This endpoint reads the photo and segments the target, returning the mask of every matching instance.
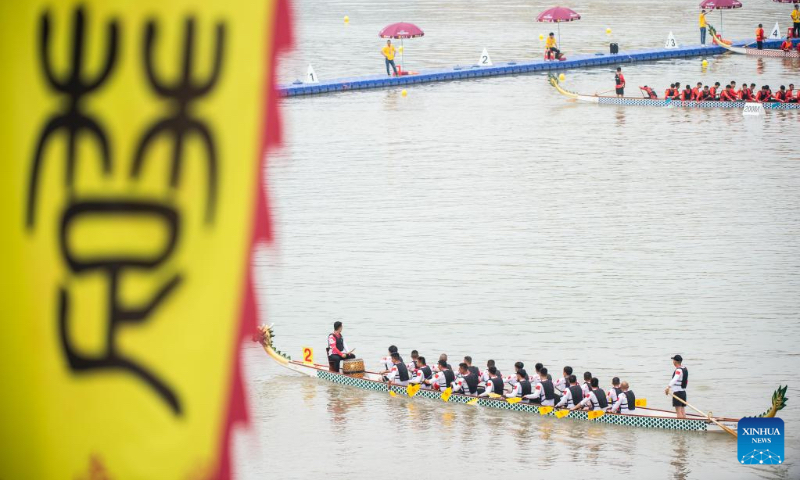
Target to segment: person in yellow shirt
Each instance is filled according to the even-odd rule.
[[[701,44],[705,46],[706,34],[706,16],[707,12],[703,9],[699,15],[699,20],[700,34]]]
[[[396,48],[392,45],[391,40],[387,40],[386,46],[381,49],[382,53],[385,58],[386,71],[388,76],[391,76],[391,73],[389,69],[390,64],[394,72],[394,75],[397,76],[397,69],[395,65],[394,58],[396,54]]]
[[[553,32],[550,32],[548,37],[546,40],[545,48],[546,52],[552,53],[552,58],[556,60],[560,59],[561,55],[560,51],[557,47],[556,39]]]
[[[796,38],[800,37],[800,5],[795,4],[794,9],[791,14],[791,17],[793,22],[792,37]]]

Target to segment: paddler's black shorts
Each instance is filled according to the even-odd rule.
[[[678,392],[673,392],[675,396],[679,397],[680,398],[686,402],[687,398],[686,391],[680,391]],[[685,407],[686,405],[675,398],[673,398],[672,401],[674,407]]]
[[[624,95],[624,88],[616,88],[616,94],[619,95]]]

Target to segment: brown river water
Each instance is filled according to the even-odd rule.
[[[239,478],[336,478],[463,477],[548,478],[565,475],[667,479],[752,478],[800,478],[800,421],[797,374],[800,370],[800,112],[768,112],[765,118],[744,118],[740,111],[664,109],[573,104],[553,90],[542,73],[412,86],[403,98],[397,88],[282,100],[286,146],[269,158],[268,177],[277,238],[274,245],[257,256],[260,300],[266,321],[276,324],[276,346],[297,358],[307,345],[323,364],[325,341],[334,320],[345,322],[345,338],[372,369],[391,343],[407,355],[414,348],[432,360],[445,351],[455,360],[470,354],[481,367],[491,357],[509,374],[514,361],[543,362],[554,374],[569,364],[579,373],[589,369],[606,387],[618,375],[654,408],[671,408],[663,392],[672,371],[670,356],[680,352],[690,370],[689,402],[725,417],[756,415],[768,408],[773,389],[789,383],[789,405],[780,414],[786,423],[786,462],[779,467],[738,465],[736,441],[723,434],[660,431],[592,424],[366,392],[304,377],[278,367],[254,344],[243,349],[252,425],[235,436],[235,472]],[[485,46],[495,62],[540,57],[539,35],[555,28],[534,22],[537,13],[550,5],[504,0],[391,2],[302,0],[294,2],[296,50],[283,59],[279,76],[285,83],[304,76],[310,62],[322,79],[384,72],[377,33],[385,24],[409,20],[424,29],[427,35],[403,43],[409,70],[474,64]],[[659,2],[623,0],[572,2],[584,18],[560,28],[565,53],[606,51],[611,40],[625,49],[661,46],[671,30],[680,43],[698,43],[696,1]],[[706,69],[699,58],[623,65],[631,94],[646,83],[662,94],[667,83],[747,81],[775,86],[800,82],[800,62],[729,55],[709,57]],[[724,12],[725,37],[751,39],[756,22],[786,29],[790,5],[751,0],[741,9]],[[567,88],[589,94],[614,87],[612,67],[565,71]],[[708,20],[719,24],[717,11]]]

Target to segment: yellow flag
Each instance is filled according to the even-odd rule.
[[[638,407],[647,407],[647,400],[644,398],[640,398],[635,400],[635,406]]]
[[[550,406],[543,406],[538,409],[540,415],[546,415],[553,411],[554,409],[554,407]]]
[[[228,442],[232,423],[245,419],[237,349],[248,325],[255,325],[250,260],[254,244],[268,235],[262,169],[266,146],[277,138],[276,99],[272,97],[273,54],[287,43],[285,0],[244,1],[228,0],[29,0],[0,2],[0,105],[0,144],[4,150],[0,178],[3,272],[0,377],[4,388],[0,400],[0,478],[205,478],[229,476]]]
[[[587,413],[587,418],[591,420],[596,419],[602,417],[605,413],[604,411],[600,410],[592,410],[588,412]]]
[[[513,398],[508,398],[507,401],[508,403],[513,404],[519,403],[522,399],[521,397],[511,397]]]
[[[565,410],[558,410],[554,413],[557,418],[563,418],[569,415],[570,414],[570,410],[563,409]]]

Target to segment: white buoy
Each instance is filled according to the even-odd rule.
[[[771,39],[781,39],[782,37],[780,30],[779,24],[777,21],[773,29],[768,38]]]
[[[678,44],[673,33],[674,32],[670,32],[667,39],[665,43],[665,48],[667,49],[671,49],[678,48]]]
[[[481,66],[492,66],[493,64],[486,48],[484,48],[482,52],[480,57],[479,64]]]
[[[744,116],[752,116],[756,117],[765,116],[765,110],[763,104],[754,102],[747,102],[742,112]]]
[[[319,83],[318,78],[311,64],[309,64],[307,72],[306,82],[304,83]]]

